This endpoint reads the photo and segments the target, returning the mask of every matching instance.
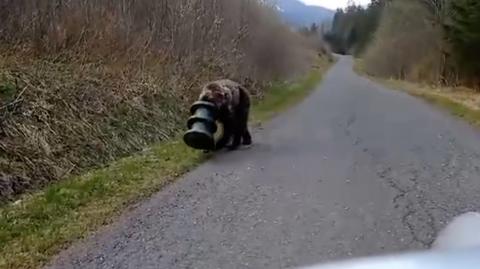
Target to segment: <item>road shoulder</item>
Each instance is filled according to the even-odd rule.
[[[0,268],[36,268],[49,262],[52,257],[78,240],[84,238],[104,225],[114,222],[115,218],[128,207],[145,199],[163,188],[206,160],[210,156],[189,149],[178,139],[151,147],[140,154],[125,158],[113,163],[106,167],[52,185],[39,192],[23,196],[16,202],[0,207]],[[294,83],[281,83],[274,85],[264,99],[256,104],[253,110],[254,121],[259,122],[267,120],[289,107],[299,102],[313,90],[331,64],[324,62],[309,74]]]
[[[394,79],[387,79],[370,76],[363,70],[361,60],[356,59],[354,70],[357,74],[375,81],[383,85],[387,88],[401,91],[422,99],[431,104],[447,111],[451,114],[462,119],[475,126],[480,127],[480,93],[472,89],[464,87],[443,87],[435,86]]]

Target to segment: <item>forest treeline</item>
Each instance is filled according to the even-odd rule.
[[[28,189],[35,188],[93,167],[97,167],[121,157],[143,149],[150,144],[171,138],[184,128],[184,121],[190,102],[197,96],[200,85],[210,80],[222,78],[232,78],[248,85],[255,97],[261,96],[264,87],[275,80],[292,78],[309,70],[319,54],[326,56],[319,33],[302,34],[283,24],[275,9],[257,0],[0,0],[0,201],[7,200]]]
[[[476,0],[372,0],[371,4],[366,7],[352,5],[344,10],[337,10],[333,23],[332,30],[325,35],[337,53],[350,53],[363,58],[366,72],[372,75],[425,82],[440,85],[463,85],[478,88],[480,84],[480,1]]]

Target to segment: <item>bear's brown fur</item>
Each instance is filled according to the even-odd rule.
[[[231,149],[237,149],[241,144],[248,145],[252,144],[252,138],[248,128],[248,124],[251,102],[250,94],[247,89],[238,83],[230,80],[225,79],[211,82],[204,86],[198,100],[211,102],[218,108],[219,114],[218,121],[223,125],[224,133],[221,139],[216,144],[216,148],[217,150],[221,149],[227,145],[231,138],[233,138],[232,144],[228,147]]]

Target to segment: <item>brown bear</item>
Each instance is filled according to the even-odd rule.
[[[234,81],[225,79],[211,82],[205,85],[202,89],[199,100],[213,103],[217,108],[219,112],[218,120],[223,126],[224,131],[222,138],[217,141],[215,148],[217,150],[224,148],[229,142],[233,138],[232,144],[228,147],[233,150],[238,148],[241,144],[248,145],[252,144],[252,138],[248,128],[248,124],[251,102],[250,94],[246,88]]]

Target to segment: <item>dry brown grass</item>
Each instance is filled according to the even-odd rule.
[[[165,140],[176,134],[180,125],[180,117],[176,116],[184,114],[183,108],[181,99],[165,89],[167,85],[152,74],[145,72],[140,76],[133,74],[124,77],[107,66],[92,63],[83,65],[36,60],[28,63],[9,62],[13,59],[2,58],[0,68],[1,84],[5,91],[13,92],[0,101],[1,112],[0,155],[0,193],[2,197],[11,197],[30,187],[38,187],[58,178],[62,178],[83,169],[100,165],[143,148],[152,143]]]
[[[444,98],[450,100],[463,106],[473,111],[480,111],[480,93],[476,90],[470,88],[462,87],[445,87],[433,86],[429,85],[397,80],[386,80],[385,83],[395,88],[401,89],[413,95],[418,96],[432,96],[432,98]]]
[[[369,76],[372,79],[390,88],[403,91],[413,96],[421,98],[432,104],[448,111],[453,115],[463,119],[473,125],[480,126],[480,93],[475,89],[463,87],[443,87],[432,85],[409,82],[404,80],[390,79],[385,79],[377,77]],[[368,75],[365,71],[364,62],[361,60],[357,60],[354,68],[356,72],[362,75]]]
[[[278,19],[274,11],[255,0],[69,0],[2,0],[0,7],[0,200],[7,200],[28,189],[35,188],[90,168],[100,166],[120,157],[142,149],[150,144],[168,139],[181,131],[186,109],[198,92],[199,85],[209,80],[227,77],[248,84],[256,96],[262,95],[262,88],[273,81],[301,74],[310,69],[319,44],[293,32]]]

